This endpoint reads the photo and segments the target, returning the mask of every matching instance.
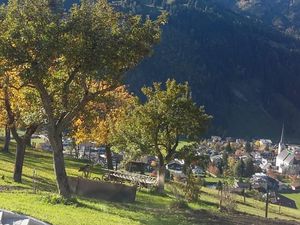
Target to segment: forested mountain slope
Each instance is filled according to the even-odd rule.
[[[286,123],[289,138],[300,138],[300,107],[298,86],[300,85],[300,64],[299,41],[286,36],[260,20],[247,17],[212,2],[198,1],[177,1],[177,3],[162,6],[171,13],[168,25],[165,27],[161,44],[156,48],[152,57],[147,59],[135,70],[128,75],[128,82],[134,90],[144,85],[148,85],[153,81],[163,81],[170,77],[183,81],[189,81],[192,87],[193,98],[200,104],[204,104],[209,112],[215,116],[212,133],[241,137],[269,137],[276,138],[279,134],[282,123]],[[144,14],[154,14],[155,10],[151,5],[131,4],[131,11]]]
[[[217,3],[229,8],[237,12],[241,12],[259,18],[265,22],[271,24],[277,29],[289,35],[296,36],[294,37],[300,38],[300,0],[240,0],[212,0]]]
[[[180,81],[188,81],[192,88],[192,97],[200,104],[205,105],[208,112],[215,116],[210,134],[239,137],[267,137],[278,139],[283,121],[286,124],[287,138],[300,140],[300,42],[297,38],[300,11],[299,0],[157,0],[121,0],[111,2],[117,9],[137,14],[149,15],[153,18],[166,9],[170,14],[168,23],[164,28],[161,43],[155,48],[152,56],[146,59],[133,71],[128,72],[126,79],[132,91],[137,92],[143,85],[149,85],[154,81],[164,81],[169,78],[174,78]],[[64,4],[68,7],[76,0],[66,0]],[[279,17],[286,23],[280,27]],[[293,34],[288,36],[283,33]]]

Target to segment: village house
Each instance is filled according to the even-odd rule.
[[[280,142],[278,146],[278,153],[276,159],[276,167],[279,173],[283,173],[293,175],[298,175],[300,171],[300,147],[295,145],[286,146],[283,139],[284,139],[284,128],[283,126]]]
[[[211,136],[211,141],[214,142],[218,142],[222,141],[222,138],[218,136]]]

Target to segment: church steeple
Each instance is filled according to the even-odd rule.
[[[284,125],[283,123],[282,130],[280,143],[284,143]]]
[[[278,147],[278,154],[280,154],[283,149],[284,151],[285,146],[284,141],[284,123],[282,127],[281,137]]]

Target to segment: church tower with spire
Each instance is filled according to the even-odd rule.
[[[281,137],[278,147],[278,156],[282,151],[283,150],[285,149],[284,138],[284,125],[283,123]]]

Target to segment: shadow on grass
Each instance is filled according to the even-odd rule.
[[[81,202],[80,203],[79,207],[87,208],[87,209],[95,211],[100,211],[106,213],[126,219],[129,219],[136,222],[143,224],[155,225],[166,224],[173,224],[171,225],[180,224],[191,224],[185,222],[185,218],[180,218],[172,212],[167,211],[161,208],[145,208],[136,203],[118,203],[106,201],[100,201],[102,203],[109,209],[103,209],[103,208]],[[89,199],[84,198],[84,200],[97,204],[99,201]]]

